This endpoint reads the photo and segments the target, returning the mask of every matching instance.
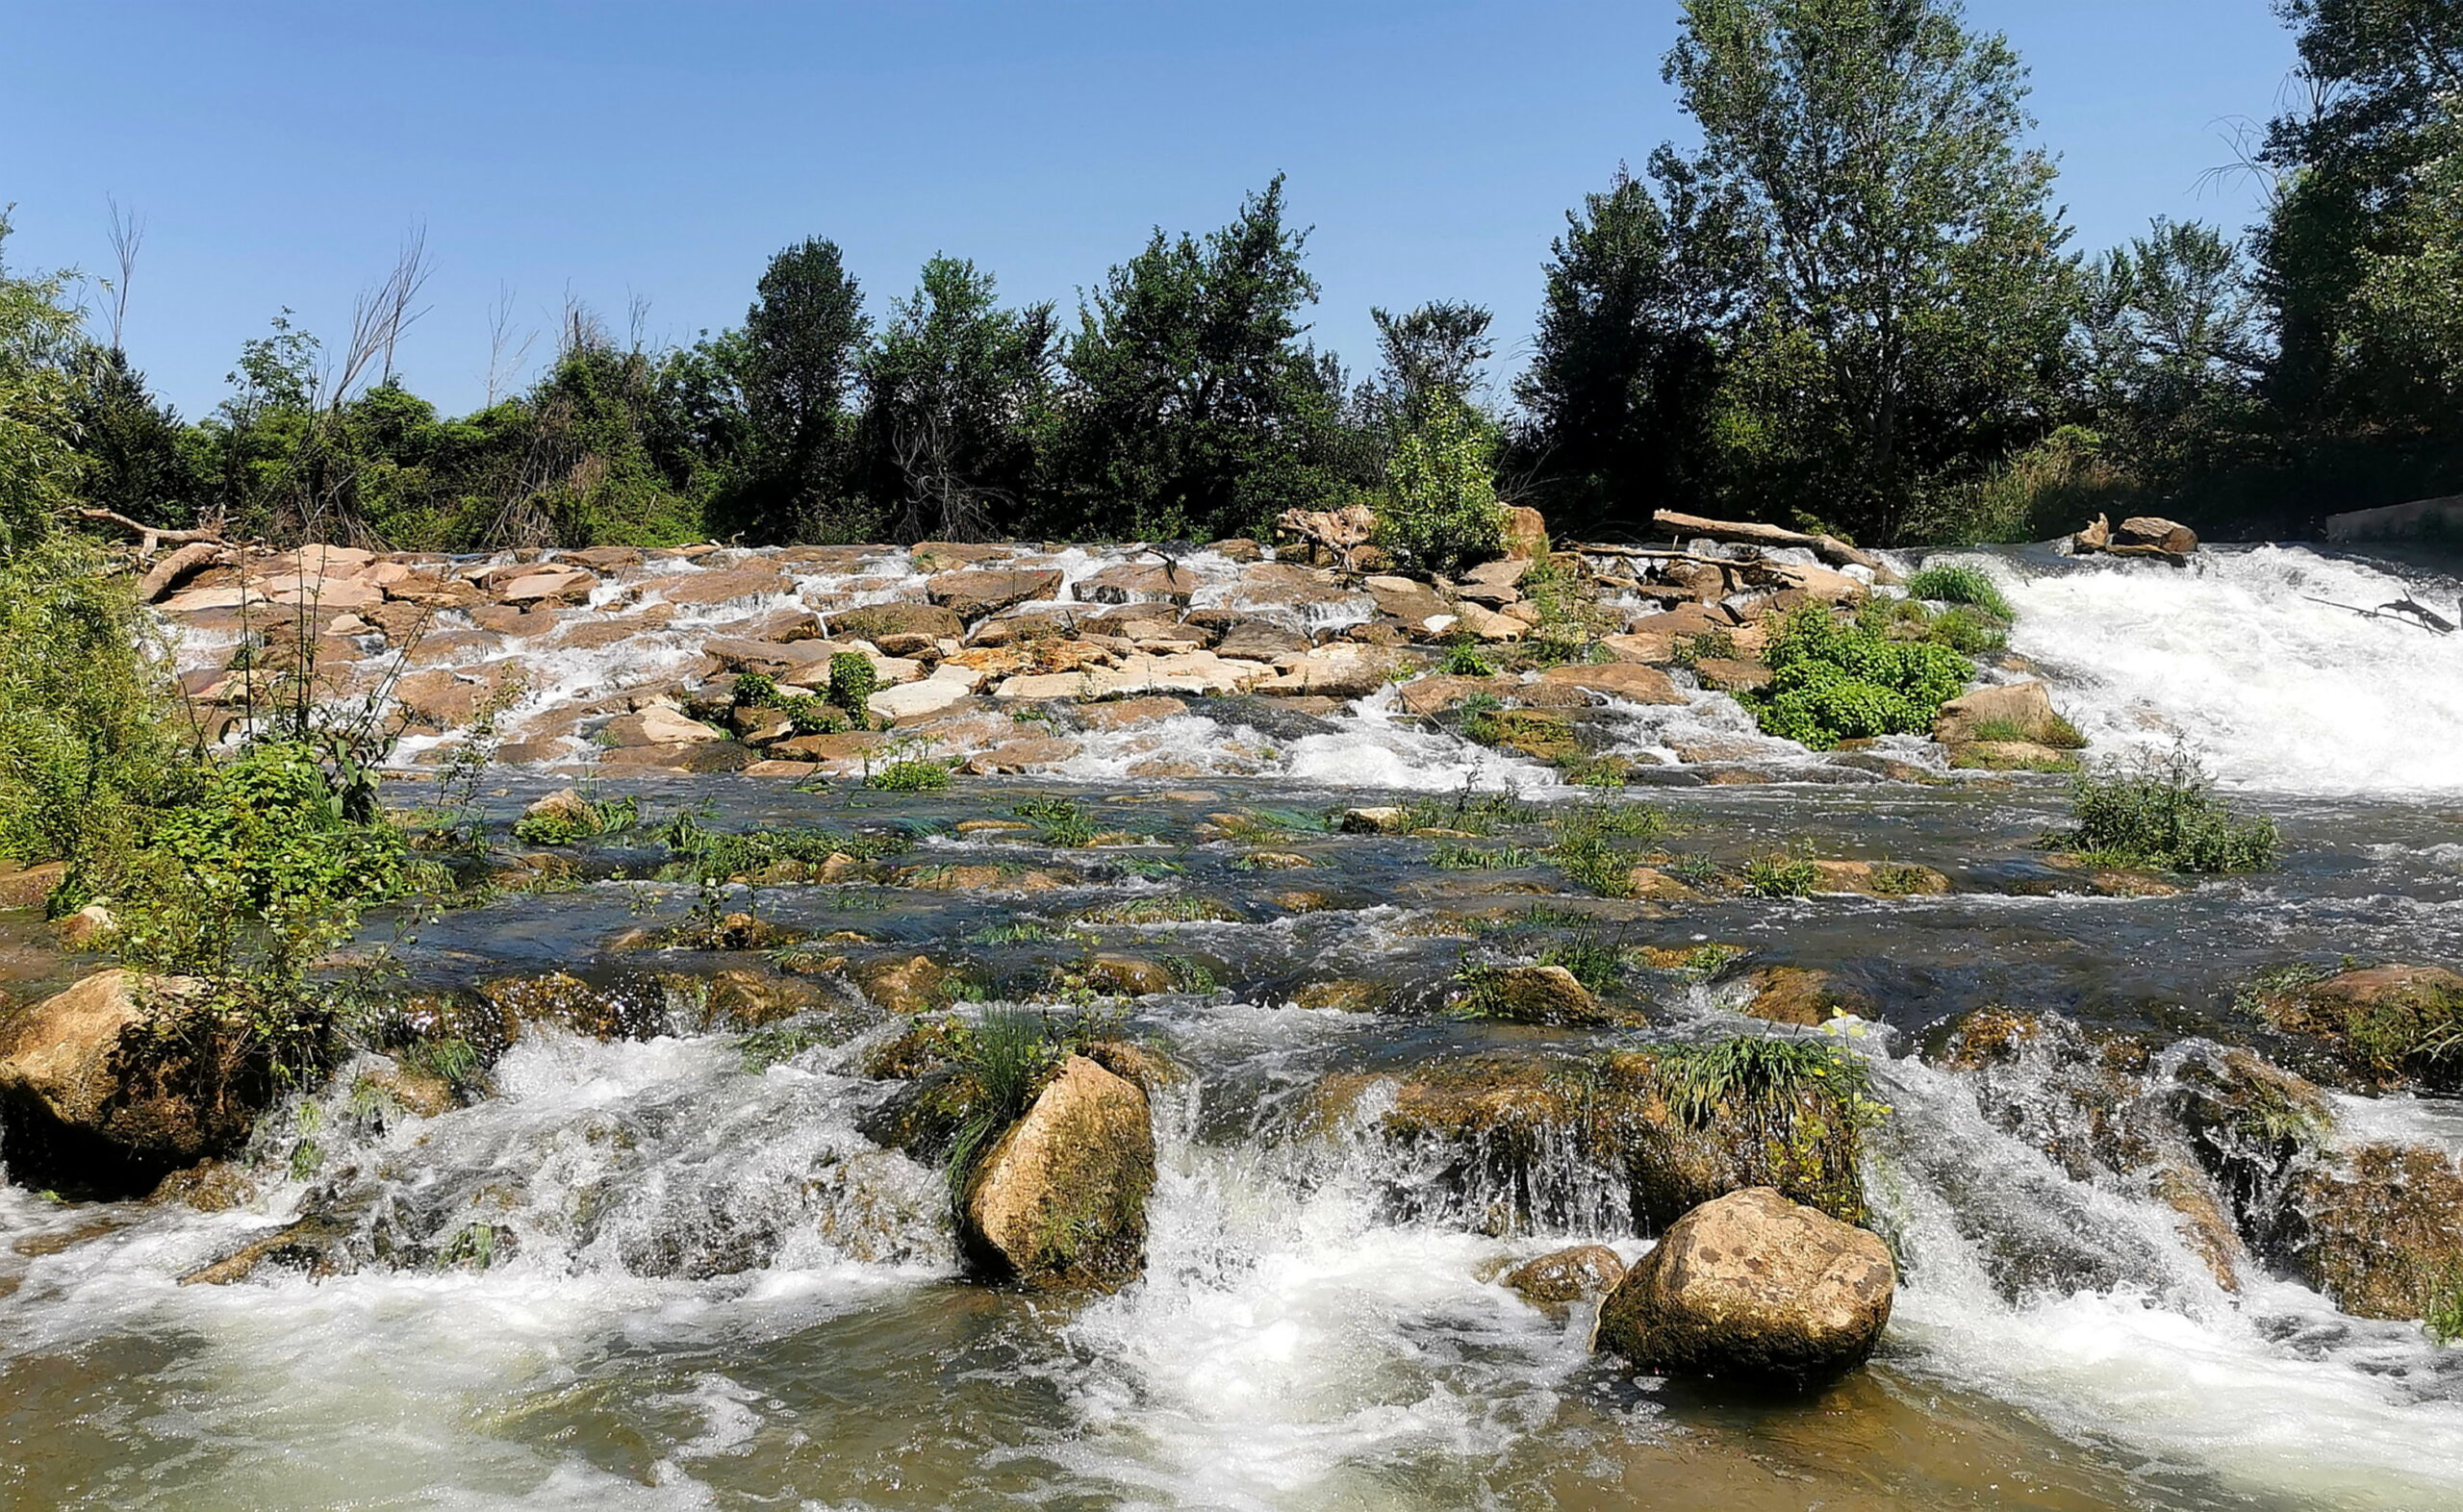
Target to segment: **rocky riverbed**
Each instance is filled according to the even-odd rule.
[[[0,1366],[10,1496],[35,1505],[1059,1505],[2427,1507],[2463,1489],[2463,1367],[2424,1329],[2463,1270],[2463,1124],[2448,1062],[2391,1030],[2463,1010],[2463,782],[2405,755],[2463,722],[2463,676],[2387,625],[2343,636],[2284,586],[2358,598],[2396,569],[2267,547],[2188,567],[1979,558],[2018,607],[2013,646],[1935,733],[1820,752],[1763,734],[1739,701],[1770,610],[1881,592],[1898,572],[1689,543],[1674,554],[1539,553],[1433,584],[1219,544],[1180,552],[945,546],[487,560],[210,558],[158,589],[199,706],[236,721],[303,669],[334,699],[400,710],[407,779],[495,726],[479,887],[439,920],[371,927],[392,964],[371,1048],[199,1164],[158,1122],[101,1129],[136,1154],[112,1190],[13,1123],[0,1210]],[[1973,751],[2043,709],[2109,751],[2130,732],[2190,735],[2284,831],[2280,869],[2219,881],[2099,869],[2040,843],[2065,821],[2068,751]],[[111,1058],[61,1059],[114,1010],[87,1000],[9,1020],[13,1107],[45,1096],[63,1123],[110,1106]],[[2383,669],[2342,693],[2346,782],[2259,730],[2269,688],[2336,683],[2345,655]],[[1736,1243],[1767,1244],[1801,1274],[1749,1336],[1694,1328]],[[96,969],[26,910],[0,914],[0,970],[32,1005]],[[852,654],[873,673],[859,729],[831,693],[832,660]],[[631,804],[592,835],[521,827],[524,817]],[[2195,671],[2278,663],[2230,701]],[[945,786],[867,782],[910,761],[954,770]],[[1013,1078],[999,1046],[1024,1028],[1036,1051]],[[266,631],[308,616],[313,658]],[[2257,612],[2239,641],[2187,631]]]

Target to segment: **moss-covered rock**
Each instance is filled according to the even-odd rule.
[[[2419,1319],[2463,1285],[2463,1168],[2444,1152],[2420,1147],[2369,1143],[2300,1174],[2292,1193],[2300,1227],[2290,1247],[2299,1273],[2347,1312],[2365,1318]]]
[[[1483,1017],[1517,1023],[1568,1027],[1594,1027],[1641,1019],[1639,1015],[1622,1015],[1612,1008],[1562,965],[1521,965],[1502,967],[1475,967],[1464,970],[1464,1003],[1469,1010]]]
[[[1494,1233],[1613,1224],[1647,1235],[1701,1202],[1750,1186],[1768,1185],[1849,1222],[1868,1216],[1858,1172],[1865,1133],[1885,1111],[1868,1097],[1858,1058],[1826,1044],[1747,1038],[1708,1046],[1666,1046],[1587,1056],[1486,1056],[1419,1068],[1404,1078],[1347,1073],[1321,1082],[1311,1108],[1321,1124],[1358,1127],[1395,1149],[1411,1179],[1397,1183],[1388,1199],[1407,1216],[1444,1216]]]
[[[1864,1362],[1878,1341],[1891,1314],[1897,1275],[1888,1248],[1878,1237],[1761,1187],[1722,1197],[1684,1214],[1602,1304],[1595,1343],[1651,1373],[1728,1376],[1802,1386],[1831,1378]]]
[[[960,1247],[971,1268],[982,1275],[1039,1287],[1117,1287],[1132,1279],[1143,1267],[1147,1202],[1156,1172],[1148,1096],[1133,1084],[1082,1055],[1065,1059],[1038,1093],[1025,1116],[999,1136],[976,1167],[960,1204]]]
[[[2264,1019],[2283,1032],[2315,1037],[2327,1045],[2355,1079],[2369,1085],[2391,1086],[2408,1080],[2441,1091],[2463,1089],[2463,973],[2438,967],[2389,965],[2315,977],[2297,971],[2259,983],[2251,993]]]

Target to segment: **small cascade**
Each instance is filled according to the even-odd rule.
[[[2056,700],[2100,751],[2178,741],[2199,755],[2218,778],[2236,787],[2323,795],[2452,794],[2463,785],[2463,630],[2442,635],[2404,615],[2357,613],[2403,602],[2418,604],[2451,624],[2463,619],[2463,584],[2453,575],[2300,546],[2206,547],[2176,568],[2146,561],[2065,560],[2036,553],[1960,555],[1992,570],[2018,612],[2010,646],[2042,667],[2056,685]]]

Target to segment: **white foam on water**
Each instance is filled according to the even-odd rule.
[[[2463,793],[2463,634],[2439,636],[2409,622],[2350,613],[2411,597],[2451,621],[2459,615],[2454,581],[2284,545],[2203,550],[2179,569],[2149,562],[2085,561],[2059,570],[2033,570],[1993,553],[1957,556],[1993,575],[2019,613],[2010,646],[2042,666],[2054,684],[2055,700],[2101,751],[2181,739],[2226,785],[2317,794]]]
[[[1980,1114],[1971,1083],[1909,1060],[1882,1067],[1895,1113],[1888,1128],[1894,1147],[1868,1184],[1904,1266],[1887,1346],[1912,1369],[2020,1405],[2073,1441],[2116,1445],[2168,1467],[2260,1496],[2395,1512],[2463,1503],[2463,1402],[2433,1379],[2437,1354],[2414,1323],[2370,1323],[2342,1315],[2315,1292],[2249,1271],[2238,1295],[2222,1291],[2182,1237],[2177,1216],[2160,1204],[2072,1181],[2042,1152],[2003,1132]],[[2015,1299],[1995,1280],[1995,1248],[2015,1240],[2128,1273],[2117,1285],[2021,1288]]]

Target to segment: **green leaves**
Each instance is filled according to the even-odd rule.
[[[1941,704],[1957,694],[1974,675],[1973,664],[1948,646],[1929,642],[1892,640],[1871,625],[1840,622],[1826,606],[1807,605],[1790,614],[1771,639],[1764,658],[1774,673],[1768,690],[1748,702],[1764,732],[1823,750],[1843,740],[1928,732]]]
[[[1493,439],[1482,419],[1461,400],[1440,392],[1428,397],[1425,416],[1403,434],[1387,470],[1387,493],[1377,511],[1379,542],[1426,570],[1449,575],[1501,554],[1506,515],[1494,491]]]

